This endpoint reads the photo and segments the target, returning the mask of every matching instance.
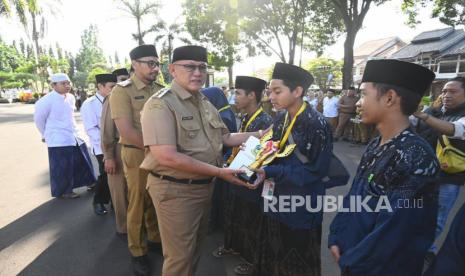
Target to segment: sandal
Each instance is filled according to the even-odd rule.
[[[220,247],[213,251],[212,254],[215,257],[219,258],[230,255],[237,255],[237,254],[234,250],[230,249],[227,249],[223,247],[225,246],[220,246]]]
[[[253,265],[248,263],[241,263],[234,268],[234,272],[239,275],[251,275],[254,269]]]

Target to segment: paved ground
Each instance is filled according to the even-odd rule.
[[[50,194],[47,154],[47,147],[40,141],[40,137],[32,121],[33,105],[13,104],[2,104],[0,108],[0,180],[0,275],[87,275],[131,275],[129,256],[126,242],[115,235],[113,217],[112,213],[102,217],[95,216],[91,208],[92,194],[80,189],[81,198],[74,200],[51,199]],[[222,233],[215,233],[208,237],[203,249],[203,254],[197,275],[202,276],[213,276],[234,275],[232,268],[240,261],[235,258],[216,259],[209,253],[222,243]],[[325,214],[323,227],[322,258],[323,276],[337,276],[339,272],[326,248],[328,227],[335,214]],[[336,143],[335,151],[353,174],[363,148],[345,143]],[[155,270],[153,275],[160,275],[162,261],[160,256],[151,253],[150,257]],[[458,208],[465,200],[465,193],[463,189],[451,215],[453,217]],[[345,194],[349,186],[330,189],[328,194]],[[76,118],[83,134],[79,114],[76,112]]]

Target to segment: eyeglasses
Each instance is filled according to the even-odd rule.
[[[148,67],[153,68],[160,67],[160,62],[156,61],[151,61],[135,60],[140,63],[143,63],[147,64]]]
[[[196,69],[198,69],[200,73],[206,73],[208,68],[207,65],[203,64],[199,65],[187,64],[173,64],[175,65],[184,67],[184,69],[188,72],[195,72]]]

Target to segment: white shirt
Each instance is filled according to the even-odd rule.
[[[323,115],[326,117],[333,118],[338,116],[338,106],[339,98],[335,96],[334,96],[331,98],[325,97],[323,101]]]
[[[73,95],[69,93],[62,95],[55,91],[52,91],[37,101],[35,105],[34,121],[48,147],[52,147],[75,146],[77,143],[81,145],[84,141],[78,137],[75,119],[73,115],[75,104],[75,99]]]
[[[315,109],[316,109],[318,104],[318,100],[319,99],[315,98],[311,100],[310,99],[309,104]]]
[[[463,117],[458,120],[454,122],[452,122],[454,125],[455,130],[454,135],[449,138],[451,138],[465,140],[465,117]]]
[[[85,130],[90,140],[91,145],[94,155],[99,155],[103,154],[101,147],[100,121],[102,110],[104,98],[98,92],[93,96],[84,101],[80,110]]]

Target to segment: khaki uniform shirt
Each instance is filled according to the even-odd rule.
[[[221,166],[223,162],[222,149],[223,147],[222,136],[229,132],[216,109],[200,91],[193,94],[187,91],[173,81],[171,89],[162,91],[149,99],[145,105],[143,110],[141,119],[143,131],[144,146],[159,145],[175,145],[178,152],[185,154],[197,160],[216,166]],[[203,179],[207,176],[200,174],[192,174],[161,166],[147,148],[146,154],[143,162],[141,168],[163,175],[171,176],[180,179]]]
[[[112,91],[110,98],[111,114],[111,118],[114,120],[120,118],[126,118],[132,120],[133,127],[139,132],[142,133],[142,129],[140,121],[140,113],[146,101],[156,92],[163,88],[163,86],[155,82],[151,85],[146,85],[134,74],[131,78],[125,81],[117,83],[117,84]],[[129,145],[131,143],[121,136],[119,143]]]
[[[343,113],[354,114],[356,113],[356,103],[358,102],[359,98],[355,96],[354,97],[350,97],[346,95],[345,95],[341,97],[339,101],[339,104],[348,105],[348,107],[341,107],[339,108],[339,112]]]
[[[111,111],[109,101],[110,96],[107,96],[104,101],[102,109],[101,122],[100,120],[101,134],[101,146],[104,157],[104,159],[114,159],[115,157],[116,146],[119,140],[119,134],[115,124],[111,117]]]

